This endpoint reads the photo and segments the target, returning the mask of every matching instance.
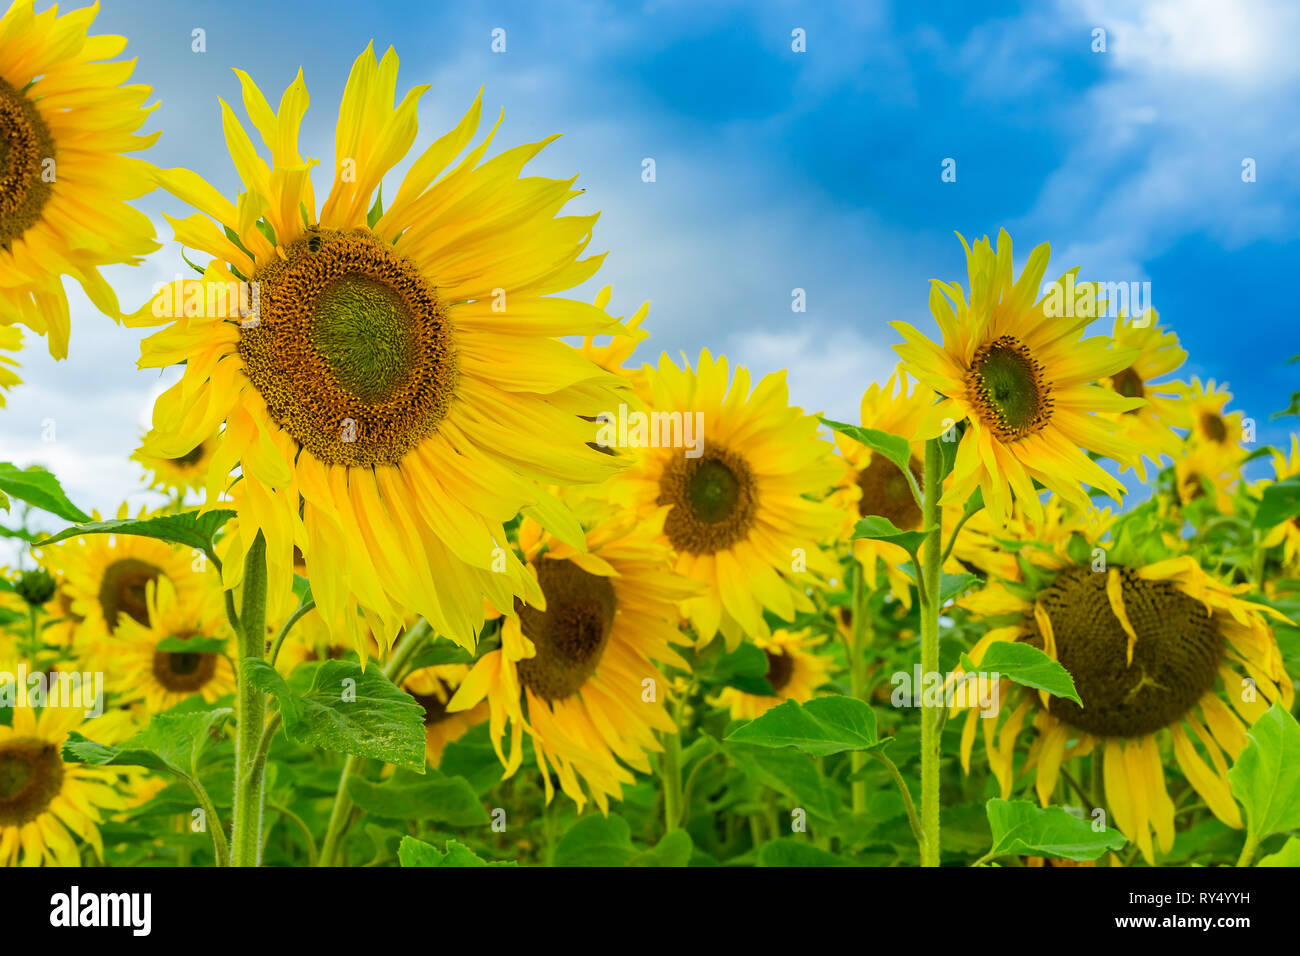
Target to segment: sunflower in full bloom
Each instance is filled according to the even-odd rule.
[[[1001,718],[981,718],[979,709],[968,710],[961,740],[962,762],[967,771],[976,730],[982,727],[989,763],[1005,799],[1013,790],[1016,741],[1027,721],[1037,733],[1021,771],[1036,770],[1035,789],[1043,806],[1052,799],[1063,762],[1088,755],[1101,762],[1106,799],[1114,824],[1154,862],[1153,834],[1161,853],[1170,852],[1174,839],[1174,806],[1166,790],[1162,749],[1167,740],[1182,772],[1219,820],[1236,829],[1243,823],[1227,782],[1227,769],[1246,745],[1245,731],[1276,699],[1291,707],[1294,693],[1268,619],[1282,616],[1266,606],[1242,599],[1250,585],[1229,586],[1212,577],[1189,555],[1162,556],[1165,546],[1153,540],[1138,544],[1119,538],[1103,564],[1089,559],[1087,553],[1050,545],[1036,570],[1017,582],[996,582],[963,603],[994,623],[969,654],[977,667],[992,643],[1019,640],[1040,648],[1070,673],[1082,704],[1003,684]]]
[[[114,633],[123,619],[130,619],[143,626],[149,627],[148,585],[165,577],[183,602],[191,604],[199,592],[212,589],[216,582],[204,564],[195,560],[189,550],[156,539],[129,535],[92,535],[69,539],[41,550],[40,561],[47,570],[60,573],[52,613],[57,609],[59,621],[73,625],[78,641],[96,642]],[[116,516],[123,519],[129,515],[124,504]],[[149,512],[140,510],[138,517],[145,517]]]
[[[67,356],[70,331],[69,309],[61,276],[76,278],[95,307],[117,319],[120,314],[116,296],[98,269],[116,263],[136,264],[158,247],[149,218],[126,203],[154,189],[149,164],[125,154],[149,148],[159,135],[135,135],[151,111],[143,106],[150,93],[149,86],[125,84],[134,69],[134,61],[115,60],[128,43],[124,37],[87,35],[99,4],[58,16],[57,5],[35,14],[33,0],[15,0],[0,20],[0,306],[5,322],[16,321],[47,337],[50,354],[59,359]],[[0,387],[7,373],[0,368]]]
[[[15,370],[19,363],[4,352],[16,353],[21,350],[22,342],[22,330],[15,325],[0,323],[0,409],[6,405],[5,391],[22,383]]]
[[[530,734],[549,800],[553,797],[552,769],[564,792],[582,808],[587,799],[584,786],[603,813],[634,779],[628,768],[650,772],[649,752],[663,751],[654,731],[677,732],[665,708],[658,663],[687,666],[672,645],[686,641],[677,628],[679,603],[695,591],[693,584],[673,572],[669,550],[643,530],[628,531],[626,521],[607,522],[588,533],[585,553],[541,531],[532,521],[522,523],[518,540],[540,587],[542,601],[520,607],[502,622],[502,646],[478,659],[446,707],[452,713],[468,711],[487,698],[492,741],[509,777],[523,761],[522,734]],[[501,745],[508,723],[511,735],[508,750]]]
[[[1118,423],[1123,434],[1141,450],[1142,456],[1137,459],[1137,473],[1143,481],[1146,477],[1143,457],[1157,463],[1161,455],[1176,456],[1181,445],[1181,437],[1172,429],[1185,423],[1185,410],[1182,405],[1182,384],[1175,381],[1155,381],[1181,368],[1188,354],[1180,345],[1176,334],[1159,324],[1159,317],[1153,308],[1139,316],[1132,319],[1121,314],[1116,318],[1112,338],[1118,348],[1135,348],[1139,351],[1128,367],[1103,378],[1102,382],[1123,397],[1145,399],[1145,405],[1104,416]]]
[[[1295,517],[1281,523],[1269,531],[1261,545],[1265,549],[1283,545],[1282,566],[1287,569],[1300,569],[1300,517]],[[1276,449],[1272,457],[1276,481],[1282,481],[1300,474],[1300,436],[1292,434],[1289,457]]]
[[[804,568],[830,576],[838,570],[820,549],[837,531],[841,513],[824,494],[842,475],[830,444],[817,436],[818,419],[789,404],[784,372],[767,375],[751,391],[749,371],[739,366],[730,382],[726,358],[714,358],[704,350],[697,369],[679,368],[665,355],[649,376],[652,414],[664,421],[657,446],[640,448],[637,462],[612,483],[610,499],[662,529],[658,539],[677,553],[677,572],[702,584],[705,590],[683,606],[701,644],[707,644],[720,630],[731,650],[743,637],[769,634],[764,609],[789,622],[797,612],[814,610],[800,576]],[[670,422],[694,429],[695,449],[672,440]]]
[[[106,812],[122,811],[126,804],[116,785],[125,776],[121,769],[64,762],[61,752],[70,730],[88,731],[82,706],[36,708],[21,706],[14,708],[11,726],[0,725],[0,866],[81,866],[81,853],[74,837],[79,837],[103,859],[103,847],[98,828]],[[101,742],[110,743],[130,733],[123,712],[105,714],[95,720],[94,735]],[[14,674],[16,667],[5,665],[0,672]]]
[[[148,436],[131,457],[147,471],[146,481],[150,486],[182,499],[189,492],[202,493],[207,485],[209,472],[219,436],[214,434],[199,442],[194,448],[180,456],[172,458],[159,457],[149,454],[150,441]]]
[[[1238,446],[1211,442],[1200,442],[1190,439],[1185,441],[1174,462],[1175,490],[1180,504],[1186,507],[1203,500],[1211,502],[1215,512],[1227,515],[1235,513],[1233,494],[1242,477],[1241,467],[1245,458]]]
[[[147,626],[130,617],[122,617],[112,638],[105,640],[91,655],[105,671],[110,688],[127,700],[142,700],[148,713],[161,713],[196,695],[210,703],[235,690],[235,676],[225,647],[233,636],[223,607],[221,593],[213,581],[211,586],[182,599],[167,577],[161,577],[146,586]]]
[[[318,210],[310,173],[316,162],[299,154],[298,129],[309,99],[300,72],[274,111],[249,77],[239,72],[245,108],[270,154],[269,163],[224,101],[222,127],[243,188],[234,204],[187,169],[161,170],[158,182],[200,212],[173,223],[178,241],[212,255],[202,279],[165,286],[130,322],[167,326],[143,342],[142,367],[187,363],[182,380],[156,402],[150,455],[183,456],[224,424],[209,470],[206,505],[213,508],[238,464],[240,528],[229,536],[226,584],[238,580],[242,558],[263,534],[269,568],[289,569],[296,546],[304,558],[318,608],[329,629],[363,649],[363,623],[377,634],[394,635],[407,614],[424,616],[436,632],[471,647],[484,622],[484,597],[496,608],[541,598],[536,582],[508,548],[503,524],[522,511],[576,545],[582,541],[580,524],[545,486],[603,481],[619,464],[594,446],[597,413],[613,404],[611,387],[623,380],[599,368],[561,339],[617,331],[617,324],[602,308],[554,294],[583,283],[598,270],[604,255],[584,256],[596,216],[559,216],[560,209],[580,193],[571,180],[520,176],[521,170],[551,139],[510,149],[483,163],[497,126],[458,162],[480,123],[478,99],[458,125],[416,157],[385,209],[377,198],[382,178],[407,155],[417,135],[416,107],[427,86],[414,89],[394,107],[398,61],[391,48],[379,61],[370,46],[354,62],[339,112],[333,185]],[[492,565],[504,548],[507,565],[498,572]]]
[[[1204,383],[1198,378],[1193,378],[1192,382],[1183,389],[1186,405],[1185,420],[1190,430],[1188,440],[1195,445],[1213,447],[1225,457],[1246,457],[1240,443],[1245,439],[1244,416],[1241,411],[1227,412],[1225,407],[1232,397],[1226,386],[1218,386],[1213,378]]]
[[[488,704],[483,700],[468,711],[449,712],[447,706],[453,694],[470,670],[467,664],[450,664],[423,668],[413,672],[403,680],[402,687],[424,710],[426,757],[429,765],[436,768],[440,764],[445,746],[458,739],[474,727],[488,719]]]
[[[756,636],[752,642],[766,654],[768,668],[765,676],[776,696],[751,694],[734,687],[724,687],[712,702],[729,710],[732,718],[738,720],[752,720],[786,700],[793,700],[801,703],[811,699],[819,687],[827,681],[831,663],[829,659],[815,652],[815,648],[825,641],[825,637],[816,637],[807,629],[796,631],[776,629],[768,636]]]
[[[1143,399],[1125,396],[1093,383],[1132,365],[1138,350],[1115,348],[1109,337],[1081,338],[1084,328],[1099,314],[1095,283],[1075,283],[1076,268],[1062,277],[1048,296],[1037,297],[1050,255],[1046,242],[1033,250],[1019,278],[1014,278],[1011,239],[1003,229],[995,252],[987,237],[966,248],[970,287],[969,300],[959,285],[933,280],[929,305],[943,337],[939,346],[906,322],[891,322],[906,341],[895,347],[908,372],[944,397],[931,410],[916,438],[935,438],[959,421],[969,422],[942,504],[964,503],[978,486],[992,518],[1003,522],[1009,515],[1013,497],[1033,509],[1040,507],[1034,480],[1083,509],[1090,504],[1084,483],[1118,499],[1125,488],[1088,456],[1088,450],[1130,464],[1138,451],[1102,413],[1121,413],[1143,404]],[[1062,304],[1061,289],[1070,293]]]

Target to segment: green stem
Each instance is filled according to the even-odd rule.
[[[237,867],[260,865],[262,841],[264,764],[258,765],[257,758],[265,723],[266,695],[253,684],[244,662],[251,660],[263,660],[266,646],[265,627],[267,589],[264,537],[259,533],[246,556],[242,587],[242,602],[237,635],[239,646],[238,692],[236,712],[237,726],[231,864]]]
[[[924,585],[921,595],[924,599],[921,609],[921,668],[923,681],[939,671],[939,634],[938,630],[942,535],[942,513],[940,507],[942,453],[938,438],[926,441],[922,517],[922,527],[931,529],[924,541],[921,554],[921,575]],[[940,858],[940,721],[941,707],[926,703],[926,695],[922,692],[921,727],[921,790],[922,866],[938,867]]]
[[[902,796],[910,825],[919,848],[924,853],[925,839],[921,824],[908,786],[894,762],[881,751],[871,751],[866,753],[884,764],[892,777]]]
[[[672,714],[676,732],[665,735],[664,745],[665,749],[661,761],[662,772],[664,780],[664,797],[665,833],[671,833],[679,828],[682,815],[682,800],[683,796],[681,762],[681,722],[687,694],[682,694],[674,704]]]
[[[1249,830],[1247,830],[1245,844],[1239,857],[1236,864],[1237,867],[1250,867],[1259,845],[1261,839],[1255,834]]]
[[[288,808],[273,802],[267,802],[267,808],[281,815],[293,823],[303,835],[308,855],[308,865],[313,867],[317,865],[318,856],[316,844],[311,830],[299,815],[294,813]]]
[[[853,568],[851,639],[846,641],[846,653],[848,660],[851,693],[854,698],[865,701],[866,693],[866,647],[868,627],[868,617],[864,583],[865,569],[859,565]],[[852,813],[865,814],[867,805],[867,782],[858,777],[867,760],[865,752],[854,750],[850,755],[852,776],[851,785]]]
[[[267,659],[270,664],[274,666],[281,648],[289,632],[299,620],[316,607],[314,600],[309,599],[299,605],[277,634],[269,650]]]
[[[196,776],[180,775],[191,788],[205,813],[205,823],[213,841],[216,867],[225,867],[230,865],[230,851],[226,836],[215,806],[209,795]]]
[[[360,763],[360,758],[350,754],[346,758],[341,774],[325,836],[317,865],[323,867],[333,866],[350,821],[353,803],[347,788],[348,781]],[[426,642],[430,629],[428,622],[422,619],[415,624],[397,646],[393,655],[382,671],[384,676],[395,684],[399,684],[410,661]]]

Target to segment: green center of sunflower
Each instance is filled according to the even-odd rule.
[[[32,101],[4,80],[0,78],[0,248],[6,250],[32,226],[38,221],[51,192],[51,183],[43,176],[45,161],[54,157],[55,147],[51,134]]]
[[[1204,412],[1200,418],[1202,431],[1209,440],[1219,444],[1225,443],[1228,438],[1228,428],[1223,416],[1213,412]]]
[[[113,562],[106,568],[102,578],[98,598],[109,633],[116,631],[120,614],[125,614],[141,625],[148,626],[149,620],[147,597],[147,587],[149,583],[157,580],[163,572],[155,566],[134,557]]]
[[[1142,378],[1133,368],[1129,367],[1115,374],[1112,378],[1112,389],[1120,395],[1129,398],[1145,398],[1145,386]],[[1130,409],[1129,412],[1136,412],[1138,409]]]
[[[536,656],[518,661],[519,681],[538,696],[549,701],[562,699],[576,693],[594,672],[610,637],[617,604],[613,587],[608,578],[590,574],[571,561],[544,559],[537,564],[538,580],[545,596],[547,609],[543,611],[517,602],[521,630],[536,646]]]
[[[204,454],[205,444],[201,442],[200,444],[186,454],[170,460],[175,464],[182,466],[189,466],[198,463]]]
[[[1169,582],[1143,580],[1132,569],[1120,568],[1124,609],[1137,636],[1131,664],[1127,662],[1128,636],[1111,608],[1106,591],[1107,574],[1076,567],[1061,574],[1039,599],[1051,622],[1059,662],[1070,672],[1083,705],[1051,697],[1048,710],[1068,725],[1102,737],[1137,737],[1174,724],[1213,686],[1223,652],[1223,636],[1205,607]],[[1043,640],[1031,618],[1029,642],[1042,648]]]
[[[862,493],[858,506],[859,515],[863,517],[872,515],[885,517],[901,530],[912,530],[920,527],[922,515],[921,510],[912,493],[911,487],[896,465],[881,455],[873,455],[872,460],[867,467],[858,472],[856,481]],[[919,483],[922,478],[922,465],[913,457],[909,462],[910,471]]]
[[[261,393],[272,419],[323,463],[362,467],[398,463],[411,448],[433,433],[448,411],[458,378],[452,329],[434,288],[412,262],[366,230],[347,233],[313,227],[306,236],[280,249],[285,254],[254,274],[259,291],[257,324],[240,326],[239,351],[250,379]]]
[[[748,536],[756,508],[755,482],[745,459],[725,449],[715,446],[698,458],[673,457],[661,473],[658,505],[671,505],[664,524],[664,531],[676,549],[693,553],[712,553],[727,548]]]
[[[0,827],[21,826],[33,820],[46,810],[55,797],[60,793],[64,776],[64,769],[58,747],[47,741],[26,737],[10,739],[0,744]]]
[[[769,650],[765,650],[768,666],[765,677],[776,693],[780,694],[789,682],[794,672],[794,665],[793,658],[787,653],[774,653]]]
[[[1001,442],[1012,442],[1039,431],[1051,418],[1053,407],[1050,384],[1044,378],[1042,366],[1019,340],[1012,336],[1003,336],[980,347],[976,352],[966,373],[966,383],[969,396],[982,422]]]
[[[170,692],[188,694],[200,691],[216,675],[217,655],[211,652],[177,652],[155,651],[152,669],[154,677],[163,688]],[[177,635],[181,637],[191,637],[196,635]]]

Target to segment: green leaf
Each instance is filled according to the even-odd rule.
[[[420,819],[461,827],[485,825],[491,821],[477,795],[467,781],[459,777],[432,776],[438,772],[432,771],[430,779],[409,783],[397,779],[377,785],[358,776],[350,777],[347,784],[348,792],[357,806],[376,816],[398,820]]]
[[[1247,731],[1248,743],[1227,774],[1232,793],[1245,809],[1247,830],[1261,840],[1272,834],[1300,828],[1300,723],[1283,707],[1275,703]]]
[[[560,840],[556,847],[553,860],[554,866],[574,866],[619,867],[625,866],[639,855],[636,849],[632,846],[628,824],[623,818],[615,814],[607,816],[591,814],[581,817]]]
[[[1256,512],[1253,524],[1255,528],[1264,529],[1273,527],[1300,515],[1300,475],[1295,475],[1281,481],[1275,482],[1264,489],[1261,502]]]
[[[775,696],[775,691],[766,676],[770,665],[766,653],[752,643],[743,642],[733,651],[721,657],[709,673],[710,682],[736,688],[757,696]],[[720,647],[722,642],[715,642],[714,647]]]
[[[95,534],[132,535],[152,538],[202,550],[210,550],[215,533],[236,513],[228,509],[219,509],[202,514],[198,510],[145,518],[114,519],[80,524],[38,541],[36,546],[44,546],[73,537]]]
[[[1027,643],[1003,641],[991,644],[986,650],[982,661],[976,666],[966,654],[961,655],[962,666],[969,673],[996,674],[1022,685],[1044,691],[1057,697],[1071,700],[1083,707],[1071,676],[1064,667],[1037,648]]]
[[[838,802],[813,758],[789,748],[769,748],[729,741],[722,745],[725,754],[738,769],[753,781],[777,791],[791,801],[791,806],[805,808],[809,814],[825,820],[834,820]]]
[[[450,839],[445,843],[446,848],[445,852],[428,843],[409,836],[404,836],[399,846],[398,856],[401,867],[468,867],[513,866],[517,865],[514,861],[504,862],[489,862],[484,860],[463,844]]]
[[[790,837],[784,837],[764,843],[758,852],[758,865],[765,867],[845,867],[853,865],[849,860],[800,840]]]
[[[821,422],[833,430],[841,433],[883,455],[905,473],[909,482],[914,480],[910,467],[912,457],[910,443],[903,437],[879,430],[832,421],[822,417]]]
[[[665,835],[656,846],[640,853],[629,861],[628,866],[663,867],[684,867],[688,865],[694,848],[690,835],[683,830],[676,830]]]
[[[1014,855],[1031,855],[1083,861],[1095,860],[1108,850],[1118,850],[1128,842],[1119,831],[1109,827],[1099,832],[1094,830],[1092,822],[1076,817],[1059,807],[1041,808],[1028,801],[1006,801],[994,798],[987,801],[986,810],[993,839],[993,846],[983,859]]]
[[[99,766],[137,766],[174,773],[184,777],[196,777],[198,765],[203,753],[219,736],[220,727],[232,713],[231,708],[219,708],[211,710],[183,713],[166,713],[155,715],[146,728],[117,746],[99,744],[72,730],[62,748],[63,760]]]
[[[10,511],[10,499],[0,490],[0,509],[7,511]]]
[[[822,756],[850,750],[872,749],[880,745],[875,715],[871,708],[861,700],[841,695],[830,695],[814,698],[804,703],[788,700],[727,734],[725,740],[773,748],[792,747],[800,752],[814,756]]]
[[[277,698],[288,737],[324,749],[380,760],[423,773],[425,768],[424,709],[408,694],[394,686],[375,663],[364,669],[356,661],[330,660],[313,667],[298,668],[295,678],[303,674],[310,678],[310,686],[299,695],[270,664],[250,658],[242,662],[255,686]]]
[[[1300,838],[1290,837],[1279,852],[1261,858],[1255,866],[1261,867],[1300,867]]]
[[[904,531],[898,528],[888,519],[882,516],[868,516],[859,520],[855,526],[852,536],[853,539],[864,538],[887,541],[899,545],[909,552],[914,554],[920,547],[932,529],[924,529],[916,531]]]
[[[69,500],[54,475],[47,470],[36,467],[22,470],[9,462],[0,462],[0,494],[6,495],[4,505],[8,509],[8,497],[16,498],[68,521],[87,522],[91,518]]]
[[[472,663],[474,658],[473,654],[448,639],[440,637],[428,647],[420,652],[410,666],[412,671],[435,666],[442,666],[450,664],[463,664]]]
[[[373,229],[376,224],[383,214],[382,189],[382,183],[380,183],[377,190],[375,200],[367,215],[367,221],[368,227]]]

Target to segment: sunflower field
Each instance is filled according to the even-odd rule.
[[[896,352],[891,376],[860,382],[860,415],[847,423],[795,406],[783,371],[760,376],[708,349],[675,359],[655,352],[650,308],[615,316],[590,216],[565,210],[583,188],[524,170],[555,138],[520,144],[480,93],[450,130],[421,128],[416,110],[429,87],[404,85],[395,50],[362,49],[332,110],[336,159],[304,157],[298,134],[311,97],[303,71],[281,92],[236,69],[242,101],[220,104],[220,126],[240,187],[226,194],[191,170],[150,163],[149,87],[132,83],[125,38],[95,33],[96,6],[65,12],[15,0],[0,21],[0,395],[21,387],[23,349],[63,358],[78,344],[65,279],[119,326],[143,331],[138,368],[171,372],[132,458],[151,504],[85,512],[53,471],[0,454],[0,532],[15,560],[0,571],[0,863],[15,867],[661,866],[1104,867],[1300,865],[1300,728],[1293,713],[1300,662],[1300,435],[1270,447],[1224,385],[1187,374],[1175,316],[1118,308],[1084,266],[1050,264],[1047,243],[1014,260],[1011,236],[959,238],[967,269],[915,290],[935,329],[879,319],[870,331]],[[144,261],[166,241],[182,249],[193,273],[127,302],[100,270]],[[148,213],[155,189],[189,209],[159,241]],[[1295,426],[1300,396],[1261,413]]]

